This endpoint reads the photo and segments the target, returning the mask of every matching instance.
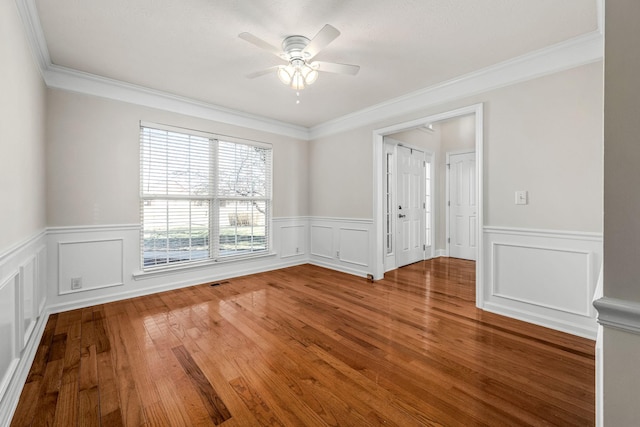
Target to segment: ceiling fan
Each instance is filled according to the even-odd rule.
[[[239,33],[240,38],[287,61],[288,65],[281,65],[272,67],[247,75],[248,78],[255,78],[276,71],[279,78],[283,83],[298,91],[315,82],[318,76],[318,72],[325,72],[356,75],[361,67],[354,65],[317,61],[311,61],[317,54],[339,36],[340,32],[334,27],[327,23],[312,40],[300,35],[293,35],[285,38],[280,49],[247,32]]]

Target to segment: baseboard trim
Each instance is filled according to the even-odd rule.
[[[245,269],[241,271],[229,271],[222,274],[207,276],[206,280],[199,278],[187,281],[177,281],[144,288],[133,291],[129,291],[106,296],[92,297],[67,303],[60,303],[47,306],[50,313],[56,313],[98,305],[127,299],[164,292],[187,287],[199,285],[206,282],[212,282],[222,280],[226,280],[259,273],[305,264],[307,263],[307,259],[299,259],[275,263],[265,266],[256,267]]]
[[[597,309],[598,313],[597,321],[604,327],[609,327],[640,335],[640,303],[632,301],[628,301],[615,298],[603,297],[594,301],[593,305]]]
[[[309,264],[348,274],[360,277],[366,278],[369,272],[362,270],[356,269],[330,262],[325,262],[316,259],[312,259],[307,262]]]
[[[595,340],[597,336],[597,325],[591,327],[561,320],[538,314],[527,312],[502,305],[495,302],[485,302],[483,310],[497,314],[517,319],[525,322],[571,334],[592,340]]]

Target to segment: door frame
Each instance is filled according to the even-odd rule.
[[[375,280],[383,279],[384,275],[384,259],[385,255],[384,234],[383,188],[384,168],[384,136],[425,126],[430,123],[467,115],[474,114],[475,118],[476,185],[476,191],[478,207],[478,214],[477,239],[478,247],[476,265],[476,306],[480,308],[484,307],[484,290],[483,269],[484,256],[483,233],[483,209],[484,205],[483,188],[483,103],[478,104],[438,113],[373,130],[373,205],[374,209],[373,216],[373,241],[371,250],[374,254],[373,258],[372,273]]]
[[[472,150],[465,149],[461,150],[456,150],[445,153],[445,192],[446,199],[445,204],[445,216],[446,226],[445,230],[446,256],[449,258],[450,254],[450,203],[451,199],[450,194],[450,156],[454,155],[472,153],[476,152]],[[476,257],[477,259],[479,245],[478,243],[478,248],[476,248]],[[476,225],[476,231],[480,228],[478,223]],[[478,199],[480,195],[476,194],[476,198]],[[477,199],[475,203],[479,203]]]

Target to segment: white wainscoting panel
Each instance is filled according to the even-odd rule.
[[[39,264],[40,257],[45,257],[46,232],[43,231],[15,245],[0,255],[0,426],[8,425],[16,405],[37,349],[48,316],[40,310],[45,310],[47,293],[40,291],[46,288],[46,274],[41,274],[43,264]]]
[[[369,232],[367,229],[357,228],[353,228],[339,227],[339,246],[340,260],[344,262],[360,266],[367,267],[369,266]]]
[[[590,273],[592,269],[590,252],[554,249],[539,247],[494,243],[492,252],[493,264],[493,295],[527,303],[555,309],[584,316],[591,316],[593,312],[591,301],[593,297],[591,286],[584,286],[591,283]]]
[[[35,254],[19,268],[20,286],[20,300],[21,304],[19,310],[19,349],[21,350],[26,346],[35,326],[37,318],[39,314],[38,310],[37,291],[37,259]]]
[[[38,316],[42,315],[44,311],[47,298],[47,258],[46,245],[43,245],[38,248],[36,253],[37,265],[37,291],[36,295],[37,301]]]
[[[602,234],[491,227],[485,227],[485,273],[484,309],[537,324],[593,339],[597,333],[597,324],[592,303],[602,259]]]
[[[280,238],[279,253],[281,258],[286,258],[300,256],[304,256],[306,253],[307,229],[306,224],[297,224],[295,225],[280,225]]]
[[[19,276],[16,272],[16,274],[5,279],[0,285],[0,337],[2,337],[2,343],[0,346],[0,398],[3,398],[18,364],[19,358],[19,352],[17,349],[17,344],[19,332],[19,326],[17,317],[18,297]]]
[[[86,240],[58,242],[58,277],[59,295],[109,287],[124,285],[124,239],[120,238]],[[81,288],[72,289],[72,279],[81,279]]]
[[[48,261],[50,266],[47,273],[50,281],[48,309],[51,313],[189,286],[302,264],[308,262],[308,240],[309,221],[307,217],[273,218],[272,243],[273,252],[262,256],[230,261],[223,261],[144,272],[140,265],[140,243],[139,224],[49,228],[48,235]],[[71,290],[71,278],[82,277],[82,289]]]
[[[311,256],[333,259],[334,258],[335,252],[333,248],[334,232],[333,227],[313,224],[312,220],[311,229]]]
[[[310,263],[339,271],[364,277],[372,273],[372,262],[375,249],[372,244],[372,237],[373,221],[366,219],[355,219],[312,217],[310,221],[311,239]]]

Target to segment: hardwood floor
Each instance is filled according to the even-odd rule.
[[[445,426],[594,425],[594,342],[478,310],[474,305],[474,262],[441,258],[400,268],[376,283],[311,265],[307,265],[232,279],[212,286],[208,284],[51,315],[11,425],[108,426],[322,426],[326,425]]]

